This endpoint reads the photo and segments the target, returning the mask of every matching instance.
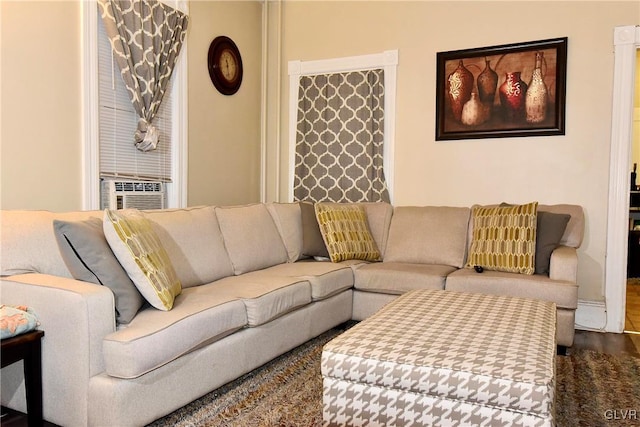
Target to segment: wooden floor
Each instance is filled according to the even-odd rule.
[[[615,355],[630,355],[636,357],[640,357],[640,351],[634,342],[640,335],[632,335],[627,333],[621,334],[588,331],[576,330],[573,346],[568,349],[568,354],[578,349],[588,349],[603,353]]]
[[[0,425],[3,427],[28,427],[27,417],[26,414],[21,413],[8,408],[2,407],[1,410]],[[43,422],[43,427],[59,427],[54,424],[46,421]]]
[[[628,280],[627,284],[626,299],[625,331],[631,333],[630,337],[638,351],[640,351],[640,278],[633,278]],[[636,335],[632,333],[636,331]]]

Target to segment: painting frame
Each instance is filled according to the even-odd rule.
[[[567,53],[568,37],[548,39],[436,53],[436,141],[469,139],[564,135],[565,129]]]

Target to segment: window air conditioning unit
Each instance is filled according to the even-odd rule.
[[[102,209],[118,209],[133,208],[145,210],[157,209],[161,209],[165,208],[166,202],[166,186],[164,182],[146,181],[131,181],[109,180],[102,180],[101,199]]]

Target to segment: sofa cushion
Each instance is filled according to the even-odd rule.
[[[295,263],[282,264],[271,267],[262,271],[266,274],[279,276],[296,277],[301,279],[308,280],[311,286],[311,296],[313,301],[325,299],[345,290],[352,288],[354,282],[353,271],[348,262],[342,263],[320,262],[312,260],[303,260]]]
[[[386,262],[363,265],[354,270],[354,288],[363,291],[375,292],[389,294],[401,294],[414,289],[444,289],[446,276],[457,269],[449,265],[427,264],[418,264],[384,261]]]
[[[560,214],[542,211],[538,211],[537,216],[536,244],[535,261],[535,274],[549,274],[549,269],[551,254],[557,248],[564,233],[570,218],[570,214]]]
[[[233,265],[235,274],[238,275],[286,262],[288,258],[286,248],[273,220],[264,203],[234,207],[216,207],[216,212],[226,247]]]
[[[547,205],[540,204],[538,207],[538,212],[542,211],[563,214],[569,214],[571,217],[567,225],[564,233],[560,241],[560,245],[567,246],[575,248],[579,248],[584,238],[584,230],[585,224],[584,211],[582,207],[578,205],[565,204]]]
[[[192,207],[194,208],[157,210],[144,212],[145,216],[151,223],[170,259],[183,288],[204,284],[234,274],[232,263],[226,250],[216,215],[213,207]]]
[[[392,262],[449,265],[455,267],[462,267],[465,259],[467,232],[470,213],[470,209],[465,207],[395,207],[390,225],[388,242],[384,258],[384,262]]]
[[[115,300],[116,319],[118,323],[125,324],[130,322],[144,303],[144,299],[114,255],[104,235],[102,220],[93,217],[83,221],[69,221],[53,220],[53,226],[61,255],[73,277],[78,280],[106,286],[113,292]]]
[[[162,245],[150,222],[142,213],[135,209],[115,210],[106,209],[103,222],[103,229],[108,243],[116,257],[140,292],[151,305],[158,309],[167,311],[172,308],[175,296],[179,295],[181,291],[181,285],[166,251]]]
[[[106,336],[103,342],[103,352],[106,372],[111,376],[122,378],[135,378],[178,358],[182,355],[215,341],[245,326],[247,322],[245,306],[239,299],[219,293],[215,288],[215,284],[207,284],[202,286],[186,288],[175,300],[173,309],[168,312],[151,309],[141,310],[128,326]]]
[[[538,207],[537,217],[535,255],[535,263],[534,274],[549,274],[550,257],[553,251],[557,248],[566,229],[567,224],[572,215],[567,214],[555,213],[542,211]],[[500,203],[500,207],[513,205],[506,203]]]
[[[303,234],[303,244],[302,255],[309,257],[329,257],[328,251],[322,236],[315,212],[315,207],[313,203],[307,202],[300,202],[302,230]]]
[[[52,225],[54,219],[69,221],[85,220],[91,217],[103,218],[103,211],[89,211],[58,213],[46,211],[11,210],[0,210],[0,276],[8,276],[27,273],[40,273],[69,278],[73,278],[63,260],[57,242]]]
[[[248,326],[253,327],[266,323],[311,302],[311,287],[308,281],[300,278],[272,275],[260,270],[238,276],[228,277],[214,282],[215,289],[222,295],[241,299],[246,307]]]
[[[477,273],[471,269],[461,269],[452,273],[447,277],[446,290],[471,292],[527,298],[531,298],[554,302],[560,308],[575,310],[577,306],[578,294],[578,286],[574,283],[550,280],[546,275],[527,275],[487,270],[482,273]]]
[[[294,262],[302,257],[303,247],[303,236],[301,212],[301,208],[299,203],[268,203],[266,206],[273,219],[276,226],[281,236],[287,251],[289,262]]]
[[[365,211],[363,207],[359,205],[327,203],[317,203],[315,207],[316,215],[322,236],[332,262],[338,262],[346,260],[355,259],[370,261],[376,261],[380,259],[380,253],[370,231]]]
[[[537,201],[524,205],[496,207],[490,207],[474,206],[472,210],[473,234],[470,251],[466,267],[483,266],[485,269],[526,274],[534,274],[535,251],[537,220]]]
[[[372,235],[381,254],[381,257],[384,257],[388,239],[390,225],[393,212],[393,206],[387,202],[365,202],[363,203],[359,203],[365,210],[369,227]]]

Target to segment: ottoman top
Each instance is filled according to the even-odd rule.
[[[388,304],[377,313],[326,344],[323,350],[322,371],[324,376],[413,392],[537,413],[549,413],[553,411],[556,344],[556,309],[554,303],[538,300],[441,290],[415,290],[407,293]]]

